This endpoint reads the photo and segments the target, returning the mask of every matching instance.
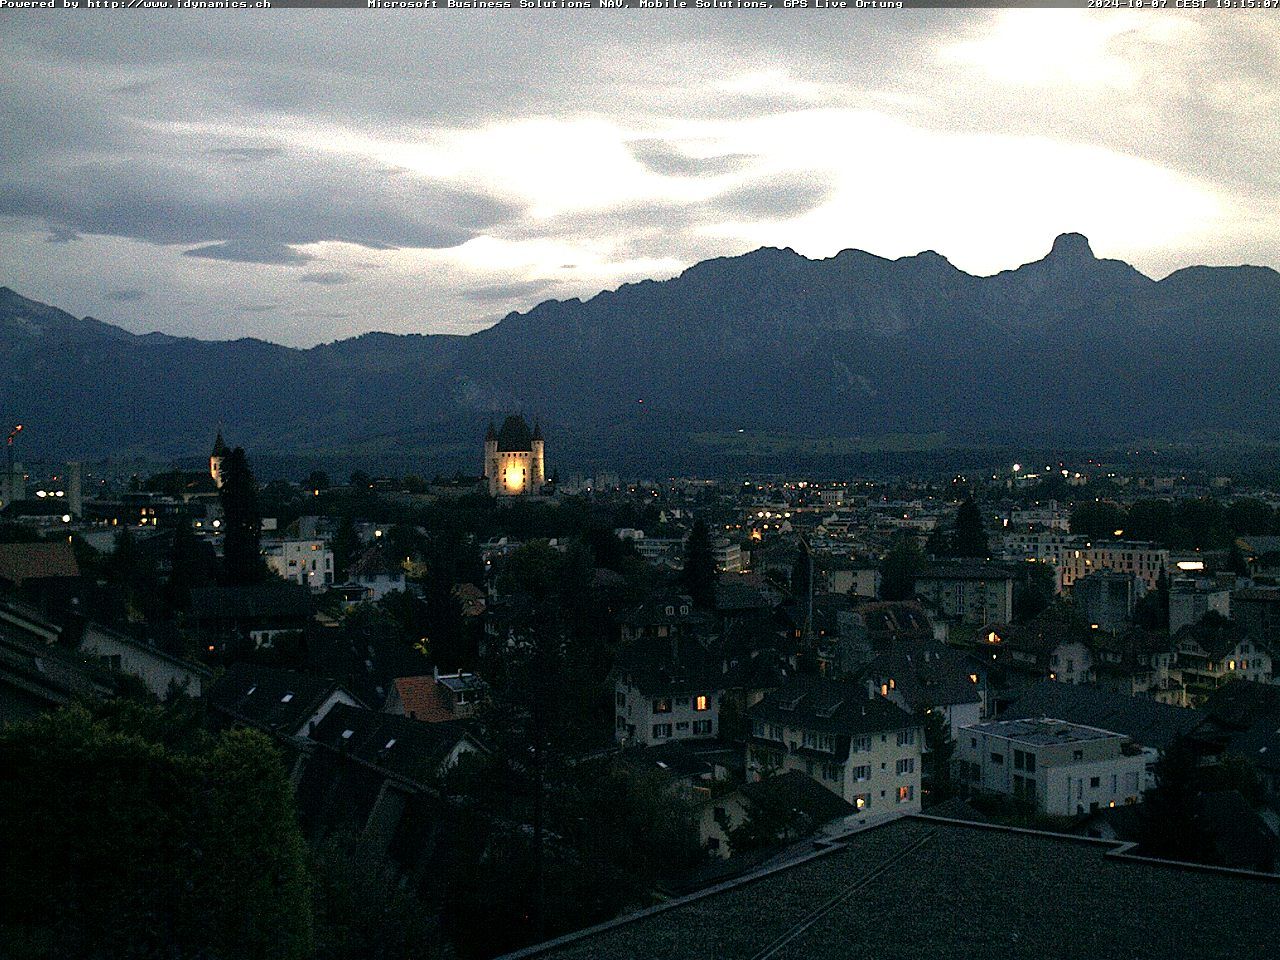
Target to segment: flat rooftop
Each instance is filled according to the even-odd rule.
[[[837,849],[791,867],[716,888],[637,915],[514,954],[509,957],[552,957],[558,960],[748,960],[871,957],[882,960],[954,957],[970,960],[1100,960],[1104,958],[1249,958],[1270,956],[1280,938],[1280,884],[1254,876],[1200,870],[1108,855],[1117,845],[1044,833],[985,828],[967,823],[911,817],[852,835]]]
[[[1124,739],[1123,734],[1049,718],[1038,718],[984,722],[964,728],[970,730],[1004,738],[1017,742],[1037,746],[1055,745],[1117,738]]]

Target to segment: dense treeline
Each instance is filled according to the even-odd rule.
[[[1280,513],[1261,501],[1250,498],[1238,498],[1227,503],[1211,497],[1184,500],[1148,499],[1139,500],[1127,507],[1105,500],[1082,501],[1073,507],[1070,518],[1070,532],[1098,539],[1110,538],[1119,535],[1127,539],[1150,541],[1173,549],[1227,549],[1240,536],[1280,533]]]

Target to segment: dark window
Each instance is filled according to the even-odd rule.
[[[1004,761],[1003,760],[1003,756],[1001,753],[997,753],[993,752],[991,755],[991,761],[993,764],[1002,765]]]

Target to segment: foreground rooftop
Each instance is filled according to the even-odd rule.
[[[1257,957],[1266,955],[1280,937],[1280,884],[1255,875],[1198,869],[1118,856],[1116,843],[913,817],[854,834],[836,848],[795,864],[738,881],[509,956],[582,960],[640,958],[652,960],[803,958],[883,958],[957,957],[998,960],[1081,958]]]

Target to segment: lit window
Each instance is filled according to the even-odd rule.
[[[708,698],[704,695],[696,696],[695,703],[695,709],[698,711],[704,711],[708,709]]]
[[[970,674],[969,677],[972,683],[977,684],[978,682],[978,674]]]
[[[293,694],[291,692],[285,694],[281,699],[280,703],[286,703],[290,702],[293,698]]]
[[[383,749],[389,749],[394,746],[396,742],[396,738],[392,738],[388,740]]]
[[[881,696],[887,696],[888,690],[889,688],[887,684],[881,684]]]
[[[353,730],[347,728],[342,734],[342,739],[346,740],[351,738],[354,732]]]

